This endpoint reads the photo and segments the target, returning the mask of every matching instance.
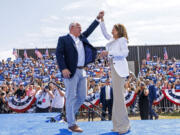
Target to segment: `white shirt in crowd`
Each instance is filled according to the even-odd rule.
[[[74,35],[70,34],[70,35],[74,41],[75,42],[75,46],[77,50],[78,54],[78,62],[77,66],[84,66],[85,62],[85,56],[84,47],[82,41],[78,38],[80,37],[75,37]]]
[[[93,92],[93,88],[91,88],[88,90],[88,94],[94,93]]]
[[[106,86],[105,87],[106,99],[107,100],[111,99],[110,98],[110,86],[108,85]]]
[[[39,90],[36,94],[35,96],[36,98],[36,103],[37,107],[45,109],[44,108],[50,107],[50,102],[51,98],[47,92],[42,92],[44,93],[40,94],[42,91],[43,90]],[[38,104],[38,101],[42,102],[40,103],[42,104]],[[51,90],[50,93],[52,93]]]
[[[56,88],[53,92],[54,98],[52,100],[51,107],[56,108],[63,108],[64,106],[64,96],[61,96],[58,90]],[[61,91],[61,92],[65,93],[62,91]]]

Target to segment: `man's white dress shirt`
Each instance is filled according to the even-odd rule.
[[[111,98],[110,95],[110,86],[108,85],[106,86],[105,87],[106,99],[107,100],[109,100]]]
[[[82,41],[78,38],[80,37],[75,37],[74,35],[70,34],[69,34],[72,38],[74,40],[76,49],[77,49],[78,55],[78,62],[77,66],[84,66],[85,62],[85,54],[84,47]]]

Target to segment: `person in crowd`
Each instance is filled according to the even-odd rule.
[[[154,111],[152,107],[154,102],[155,102],[155,101],[157,97],[157,91],[156,93],[157,89],[156,86],[154,84],[153,80],[150,80],[150,84],[148,85],[149,93],[149,109],[150,119],[153,120],[153,116],[156,118],[154,119],[158,119],[158,114]]]
[[[180,90],[180,79],[177,79],[175,82],[175,88],[176,90]]]
[[[34,87],[34,85],[28,85],[27,89],[26,90],[26,95],[31,97],[35,95],[36,91]]]
[[[49,86],[45,86],[44,89],[37,91],[36,96],[35,94],[36,100],[36,113],[40,113],[49,112],[51,98],[52,100],[54,97],[53,92],[52,94],[52,90],[51,92]]]
[[[139,83],[141,81],[136,82],[136,80],[134,80],[134,74],[133,76],[129,76],[127,79],[124,87],[125,87],[126,92],[131,92],[136,90],[136,86],[138,82]],[[135,114],[135,109],[136,111],[135,104],[136,106],[137,95],[136,98],[135,98],[133,103],[131,104],[130,108],[130,112],[131,114]]]
[[[93,89],[94,89],[96,83],[95,80],[91,79],[93,80],[89,80],[90,83],[88,88],[87,95],[92,94],[93,93]]]
[[[162,86],[162,90],[168,89],[168,81],[166,81],[168,80],[164,81]]]
[[[106,81],[106,83],[104,87],[101,87],[100,96],[100,107],[102,107],[102,115],[101,119],[102,121],[105,120],[106,112],[107,109],[108,111],[108,120],[111,120],[112,118],[112,113],[113,97],[113,91],[111,86],[110,85],[110,81],[109,77]]]
[[[129,90],[131,91],[135,91],[135,84],[134,83],[130,83]]]
[[[8,90],[8,86],[7,85],[3,85],[1,88],[0,93],[0,100],[1,104],[0,102],[1,106],[0,113],[11,113],[12,112],[8,106],[7,103],[7,101],[10,95],[14,93],[10,93]]]
[[[55,86],[54,84],[50,83],[49,86],[52,91],[52,92],[54,96],[53,100],[52,98],[51,108],[52,112],[64,113],[63,112],[63,111],[65,100],[65,92]]]
[[[6,93],[1,90],[0,91],[0,113],[4,113],[5,112],[4,109],[5,103],[5,99]]]
[[[0,68],[0,84],[2,84],[5,79],[4,76],[3,72],[3,68],[1,66]]]
[[[95,97],[96,98],[100,98],[100,89],[99,85],[101,84],[97,85],[99,84],[95,84],[93,91],[93,93]]]
[[[3,84],[1,88],[4,93],[5,91],[5,94],[9,94],[10,93],[10,89],[8,87],[7,82],[4,86]]]
[[[138,93],[139,97],[139,108],[141,120],[148,120],[149,118],[149,96],[148,98],[149,91],[145,83],[143,82],[141,82],[139,86],[138,85],[136,89],[136,93]]]
[[[79,23],[75,22],[70,24],[69,29],[69,33],[68,35],[59,37],[58,44],[56,50],[56,56],[58,65],[64,79],[64,82],[66,90],[66,116],[68,125],[68,129],[73,132],[83,132],[83,130],[76,124],[75,115],[78,111],[80,107],[85,100],[86,96],[87,86],[86,72],[85,72],[84,68],[86,65],[95,61],[97,52],[95,48],[89,43],[87,39],[90,35],[95,29],[98,25],[99,23],[98,19],[99,19],[103,16],[102,12],[100,12],[96,20],[91,24],[87,30],[82,33],[81,32],[81,26]]]
[[[26,92],[24,86],[24,84],[22,83],[20,84],[18,89],[15,89],[15,93],[14,94],[18,100],[20,100],[26,96]]]

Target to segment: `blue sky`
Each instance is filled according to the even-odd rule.
[[[122,23],[126,26],[128,33],[130,41],[129,45],[138,45],[165,44],[175,44],[180,43],[180,1],[178,0],[0,0],[0,44],[1,48],[0,52],[7,52],[12,52],[12,48],[36,48],[34,47],[43,48],[55,48],[57,44],[58,37],[67,33],[68,33],[68,26],[70,22],[75,21],[79,22],[84,30],[88,27],[88,26],[94,19],[97,15],[100,10],[105,10],[105,22],[108,30],[110,33],[114,24],[118,23]],[[94,46],[104,46],[107,42],[104,38],[101,33],[100,28],[97,28],[93,34],[88,38]],[[2,57],[0,54],[0,58]]]

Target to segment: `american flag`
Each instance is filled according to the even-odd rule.
[[[13,54],[17,59],[18,57],[17,50],[14,48],[13,50]]]
[[[45,53],[47,57],[48,55],[49,57],[49,53],[47,48]]]
[[[40,51],[36,48],[35,50],[35,54],[36,54],[38,58],[42,59],[43,57]]]
[[[24,58],[28,58],[27,52],[25,48],[24,53]]]
[[[146,60],[149,61],[150,61],[150,54],[149,49],[147,49],[146,56]]]
[[[168,56],[166,48],[164,46],[164,60],[167,60],[168,58]]]

